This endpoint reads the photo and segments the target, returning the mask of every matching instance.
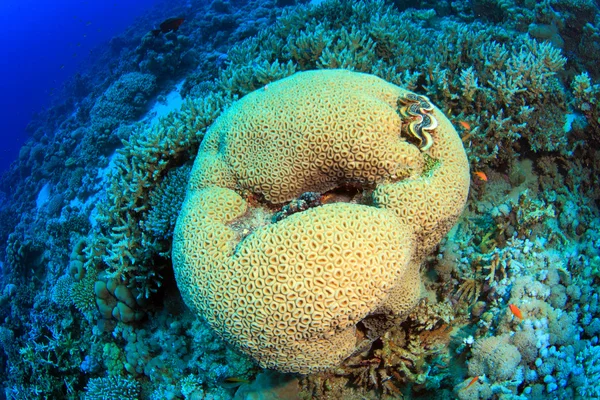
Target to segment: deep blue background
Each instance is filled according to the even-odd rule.
[[[0,0],[0,66],[0,175],[16,159],[19,149],[27,138],[26,127],[32,115],[50,104],[52,97],[58,95],[65,80],[79,70],[94,48],[121,33],[138,17],[155,4],[155,0]]]

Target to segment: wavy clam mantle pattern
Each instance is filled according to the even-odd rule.
[[[408,136],[419,141],[419,148],[423,151],[428,150],[434,142],[429,131],[433,131],[437,126],[437,120],[428,114],[433,110],[433,106],[427,97],[410,93],[408,93],[398,99],[398,108],[401,115],[412,120],[406,129]]]

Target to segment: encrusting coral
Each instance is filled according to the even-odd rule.
[[[459,137],[447,118],[424,98],[370,75],[340,70],[302,72],[271,84],[234,104],[209,129],[195,162],[181,214],[176,225],[173,247],[173,264],[178,285],[187,304],[206,319],[219,334],[256,359],[262,366],[288,372],[308,373],[334,367],[365,343],[369,343],[407,315],[420,297],[419,265],[456,221],[465,203],[470,179],[466,156]],[[272,224],[270,216],[283,204],[307,192],[321,192],[324,205],[297,212]],[[419,99],[420,105],[410,116],[400,110],[405,98]],[[401,135],[414,139],[415,135],[432,135],[419,143],[421,149]],[[367,331],[356,330],[360,321]]]

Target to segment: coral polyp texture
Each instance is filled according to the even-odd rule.
[[[453,225],[465,205],[469,184],[469,168],[461,141],[448,119],[423,96],[417,113],[405,113],[398,107],[417,95],[371,75],[340,70],[302,72],[273,83],[242,98],[218,118],[206,134],[192,170],[183,207],[175,228],[172,254],[176,279],[186,304],[210,323],[217,333],[257,360],[261,366],[287,372],[309,373],[332,368],[406,316],[418,301],[421,287],[419,269],[424,258]],[[322,204],[272,222],[274,213],[306,192],[320,192]],[[418,123],[427,128],[426,136],[413,145],[414,136],[421,133]]]

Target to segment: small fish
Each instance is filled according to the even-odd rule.
[[[176,32],[184,21],[184,18],[176,17],[174,18],[169,18],[164,21],[160,24],[158,29],[154,29],[151,31],[156,37],[160,33]]]
[[[65,68],[65,65],[64,64],[60,66],[60,68],[61,70]]]
[[[479,376],[475,376],[464,389],[468,389],[470,387],[476,382],[478,381],[480,377]]]
[[[222,381],[229,383],[249,383],[249,381],[248,380],[244,378],[234,377],[229,377],[227,378],[226,378]]]
[[[240,386],[244,384],[250,383],[250,381],[246,379],[237,377],[230,377],[223,379],[221,382],[221,386],[232,389]]]
[[[476,171],[472,173],[477,176],[477,177],[483,181],[487,182],[488,180],[487,176],[484,172],[480,171]]]
[[[522,320],[523,319],[523,315],[521,311],[517,306],[513,304],[509,304],[509,308],[513,315]]]
[[[460,120],[462,121],[458,121],[458,123],[463,129],[467,130],[471,130],[471,126],[468,122],[464,121]]]

